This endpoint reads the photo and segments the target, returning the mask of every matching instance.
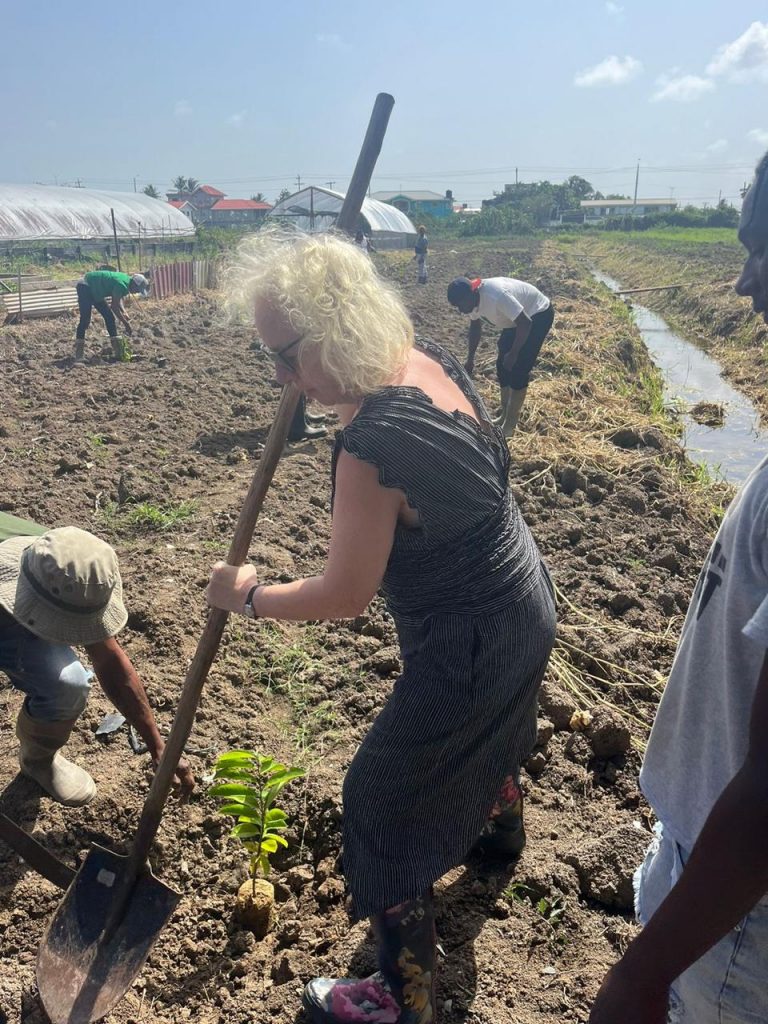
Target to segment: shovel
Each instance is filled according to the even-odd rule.
[[[183,690],[168,740],[143,807],[132,847],[127,857],[93,846],[52,919],[38,954],[37,981],[42,1002],[53,1024],[87,1024],[106,1015],[123,995],[143,965],[151,947],[179,901],[180,894],[154,877],[146,862],[182,751],[189,737],[202,688],[218,648],[229,613],[212,608],[185,679]],[[227,560],[230,565],[241,566],[246,559],[256,521],[286,441],[289,427],[299,400],[298,390],[289,383],[283,390],[277,413],[239,518]],[[383,92],[377,96],[362,147],[335,227],[342,231],[353,232],[383,139],[395,99]]]
[[[178,762],[190,734],[203,685],[218,648],[229,615],[225,611],[212,608],[186,677],[173,725],[143,808],[132,847],[126,857],[93,845],[51,920],[37,957],[37,980],[40,997],[53,1024],[87,1024],[106,1015],[124,994],[144,964],[151,947],[180,900],[182,894],[155,878],[146,862],[150,847],[156,834]],[[227,560],[230,565],[242,565],[246,559],[255,524],[282,451],[300,394],[293,385],[285,386],[267,441],[239,518]]]

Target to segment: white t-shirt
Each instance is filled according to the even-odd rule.
[[[479,304],[470,314],[470,319],[481,319],[493,326],[503,330],[511,327],[522,311],[530,318],[549,307],[551,301],[534,286],[524,281],[505,277],[483,279],[479,289]]]
[[[688,852],[693,846],[716,800],[743,764],[747,752],[752,703],[768,645],[768,457],[751,474],[727,512],[699,578],[687,614],[672,670],[655,720],[640,777],[641,788],[670,835]]]

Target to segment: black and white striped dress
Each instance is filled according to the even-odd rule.
[[[439,362],[471,402],[481,423],[461,412],[446,413],[418,388],[393,386],[366,397],[353,421],[338,434],[332,469],[342,449],[378,467],[381,484],[401,489],[421,519],[419,529],[398,526],[382,589],[397,627],[404,668],[387,702],[354,757],[344,783],[344,872],[352,897],[354,918],[366,917],[425,893],[433,882],[462,859],[480,833],[505,777],[516,770],[533,748],[536,730],[536,698],[555,636],[554,600],[548,573],[508,488],[509,451],[460,363],[438,346],[421,340],[417,347]]]

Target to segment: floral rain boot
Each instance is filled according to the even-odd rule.
[[[376,916],[373,925],[378,944],[380,970],[366,979],[344,979],[316,978],[305,987],[303,1002],[313,1024],[432,1024],[435,1020],[435,988],[436,942],[433,907],[430,895],[416,900],[409,901]]]
[[[472,853],[490,859],[503,860],[519,857],[525,847],[526,839],[523,817],[523,797],[517,773],[506,777],[498,797],[493,807],[487,824],[472,849]]]

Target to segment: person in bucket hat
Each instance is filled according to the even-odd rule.
[[[16,722],[21,772],[35,780],[52,798],[70,807],[88,803],[97,791],[91,775],[59,754],[86,704],[92,675],[77,658],[72,646],[84,646],[104,692],[141,735],[155,763],[165,748],[137,672],[115,638],[128,619],[116,553],[108,544],[92,534],[71,526],[46,531],[36,524],[0,512],[0,668],[26,697]],[[191,791],[195,782],[188,766],[181,762],[176,777],[184,792]]]

